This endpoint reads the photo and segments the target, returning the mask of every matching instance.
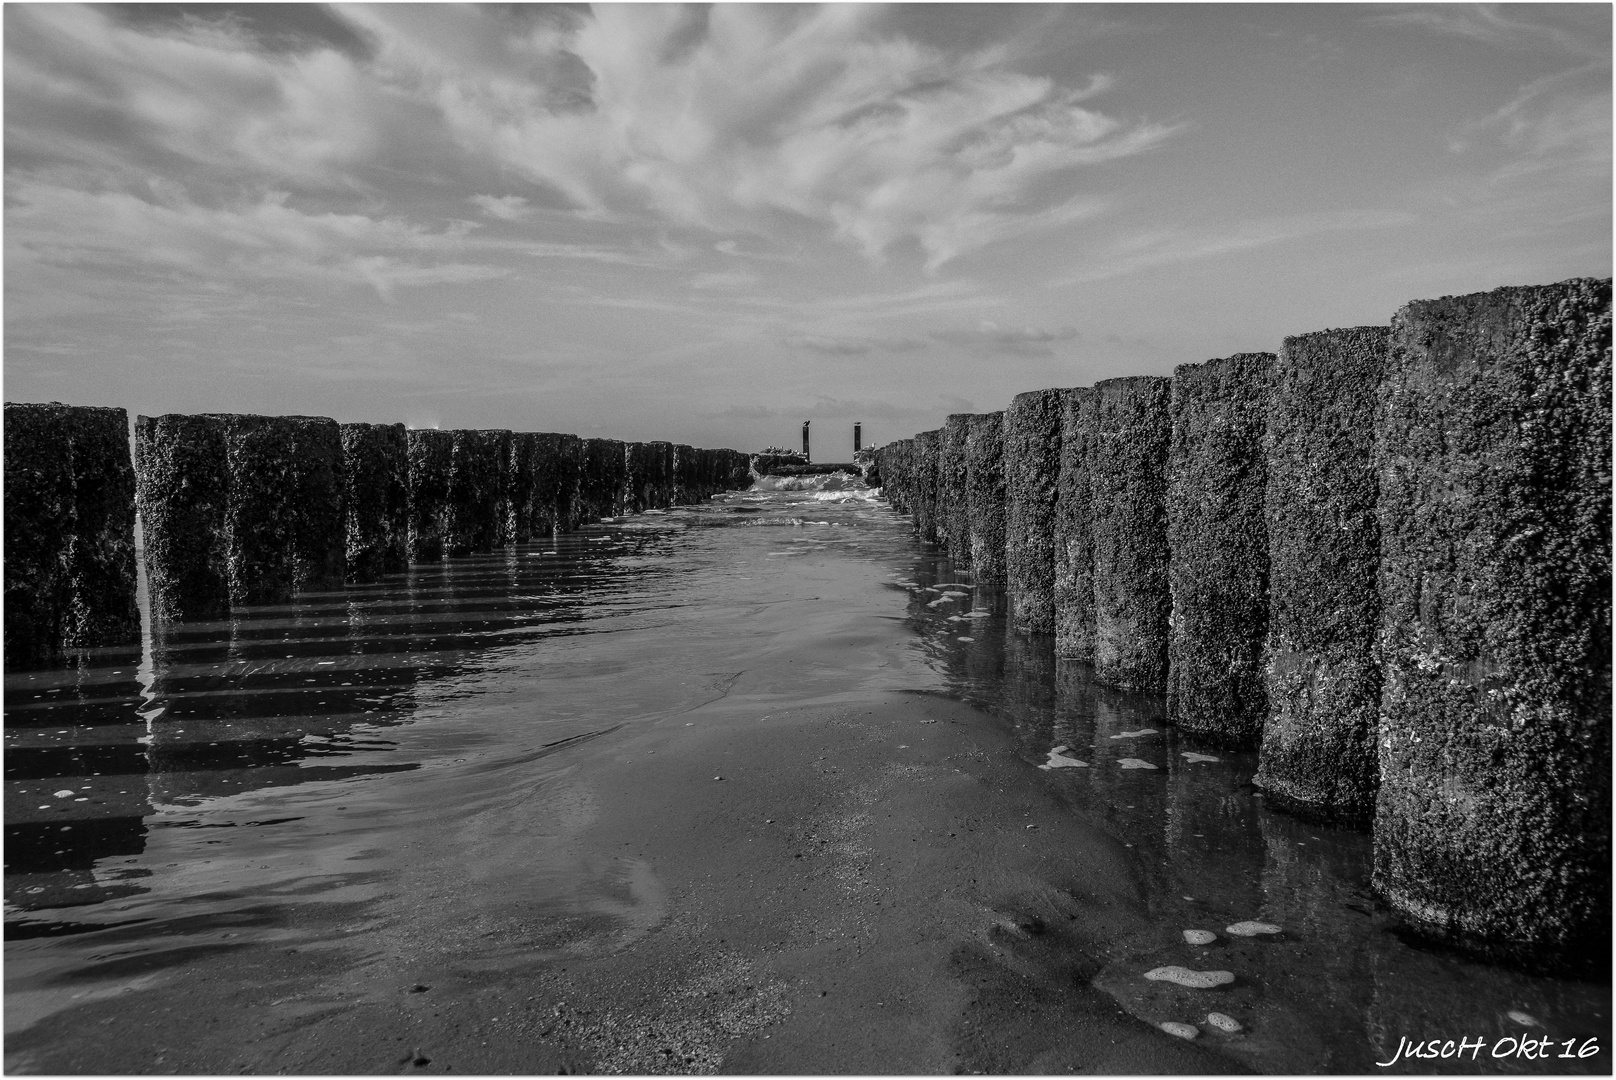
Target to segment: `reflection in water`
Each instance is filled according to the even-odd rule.
[[[957,617],[974,604],[1002,614],[1002,594],[986,587],[940,608],[935,597],[972,588],[944,559],[927,557],[899,570],[915,586],[909,612],[927,653],[955,694],[977,703],[1010,727],[1029,768],[1048,763],[1052,748],[1090,765],[1044,771],[1085,818],[1101,822],[1130,849],[1156,931],[1119,944],[1094,983],[1149,1024],[1188,1023],[1199,1026],[1199,1037],[1255,1071],[1609,1073],[1610,986],[1519,973],[1427,945],[1402,935],[1403,923],[1368,891],[1372,851],[1367,834],[1308,822],[1267,808],[1251,784],[1257,756],[1205,745],[1167,725],[1163,697],[1096,686],[1088,663],[1055,659],[1051,638],[1007,635],[998,619],[961,640]],[[1487,1048],[1465,1060],[1403,1060],[1382,1071],[1375,1063],[1393,1060],[1402,1039],[1461,1038],[1481,1039]],[[1598,1056],[1545,1060],[1491,1055],[1523,1035],[1556,1039],[1556,1056],[1567,1039],[1600,1034]],[[1215,990],[1196,990],[1144,979],[1143,972],[1165,965],[1235,972],[1235,982]],[[1246,919],[1279,924],[1282,934],[1241,938],[1225,928]],[[1243,1030],[1228,1034],[1206,1019],[1212,1011],[1234,1016]],[[1213,930],[1211,945],[1190,945],[1183,930]]]
[[[1398,921],[1368,893],[1369,838],[1269,811],[1250,784],[1255,756],[1207,747],[1167,726],[1161,697],[1096,687],[1087,664],[1054,659],[1050,640],[1008,633],[1002,589],[976,586],[854,483],[801,479],[717,498],[709,506],[643,514],[497,554],[418,566],[382,582],[242,611],[232,619],[156,626],[142,649],[85,652],[60,668],[5,676],[8,1004],[43,1015],[86,993],[120,993],[132,975],[247,941],[292,940],[320,909],[373,918],[389,896],[430,894],[433,859],[382,859],[391,837],[422,815],[453,815],[467,823],[513,791],[531,795],[569,765],[569,749],[735,697],[748,710],[835,700],[886,689],[943,691],[973,702],[1013,735],[1030,784],[1053,786],[1073,811],[1126,844],[1153,932],[1117,942],[1094,982],[1143,1021],[1197,1024],[1200,1038],[1252,1070],[1373,1072],[1406,1038],[1519,1036],[1525,1014],[1551,1037],[1608,1032],[1609,986],[1524,975],[1404,942]],[[475,841],[522,855],[502,863],[536,913],[524,949],[548,950],[567,919],[615,921],[629,937],[655,924],[663,904],[650,869],[632,861],[582,862],[533,830]],[[1391,1071],[1609,1072],[1608,1039],[1592,1059],[1398,1063]],[[907,623],[877,618],[850,596],[880,577],[907,597]],[[1161,965],[1234,971],[1228,987],[1195,991],[1141,976]],[[1224,928],[1245,919],[1279,924],[1276,937],[1236,938]],[[464,948],[497,957],[510,943],[482,940],[468,923]],[[1057,745],[1088,766],[1039,770]],[[1243,1030],[1225,1034],[1205,1019],[1213,1010],[1236,1018]],[[1189,928],[1214,932],[1209,945],[1186,943]]]

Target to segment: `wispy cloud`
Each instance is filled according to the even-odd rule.
[[[1027,356],[1049,356],[1054,354],[1053,343],[1074,340],[1080,336],[1075,328],[1068,327],[1052,330],[1029,327],[1005,327],[986,319],[973,328],[934,330],[930,336],[938,341],[965,347],[973,351],[987,353],[1003,353]]]
[[[1220,227],[1161,227],[1137,231],[1102,246],[1085,256],[1076,270],[1048,283],[1054,287],[1101,281],[1145,270],[1227,255],[1330,232],[1386,229],[1414,223],[1415,215],[1401,211],[1344,211],[1256,220]]]
[[[1609,25],[1607,20],[1602,37],[1596,33],[1582,33],[1561,24],[1545,21],[1528,5],[1468,4],[1417,4],[1377,12],[1364,16],[1367,22],[1387,25],[1418,28],[1448,36],[1462,38],[1504,49],[1538,48],[1592,60],[1609,61]],[[1579,5],[1554,5],[1554,13],[1562,17]],[[1591,16],[1606,5],[1584,5]]]
[[[542,26],[468,65],[469,45],[487,40],[494,15],[466,7],[447,14],[377,5],[348,12],[378,41],[378,73],[385,82],[432,104],[459,145],[521,171],[575,207],[591,213],[645,213],[678,224],[728,231],[766,231],[769,215],[784,212],[822,224],[873,259],[908,241],[919,245],[931,267],[1040,223],[1069,222],[1095,212],[1098,202],[1075,189],[1081,168],[1148,150],[1173,134],[1169,126],[1108,116],[1087,104],[1110,86],[1102,75],[1073,88],[1006,69],[998,49],[956,56],[897,37],[867,33],[876,14],[855,6],[799,9],[723,4],[698,17],[672,7],[605,5],[571,31]]]
[[[10,269],[30,263],[96,267],[108,270],[145,267],[205,281],[226,278],[279,278],[370,286],[384,299],[391,299],[396,286],[479,281],[504,275],[505,270],[452,258],[465,250],[469,223],[434,232],[402,221],[354,214],[308,213],[289,206],[283,193],[231,208],[200,207],[176,193],[158,203],[120,192],[93,193],[24,180],[10,185],[5,240]]]

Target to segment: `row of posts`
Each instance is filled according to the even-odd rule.
[[[1492,940],[1568,943],[1598,936],[1611,923],[1611,281],[1583,279],[1406,304],[1387,325],[1330,330],[1286,338],[1278,353],[1248,353],[1177,368],[1172,378],[1138,377],[1018,394],[1003,412],[950,416],[942,428],[882,447],[876,455],[888,500],[980,583],[1003,583],[1016,630],[1053,636],[1057,656],[1089,663],[1099,683],[1164,694],[1168,721],[1206,741],[1260,750],[1255,786],[1292,811],[1372,825],[1375,889],[1394,907],[1427,924]]]
[[[718,492],[747,488],[752,479],[749,455],[732,450],[502,430],[408,430],[401,424],[340,424],[330,418],[214,414],[137,417],[131,457],[127,413],[119,408],[7,403],[5,407],[5,660],[8,668],[51,662],[66,649],[139,642],[134,531],[138,508],[151,610],[156,619],[218,617],[241,605],[284,603],[297,594],[378,580],[413,563],[491,551],[613,516],[704,501]]]

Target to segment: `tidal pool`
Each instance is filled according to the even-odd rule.
[[[1116,935],[1090,981],[1163,1041],[1188,1033],[1244,1069],[1287,1072],[1396,1072],[1609,1072],[1609,982],[1494,965],[1417,938],[1368,891],[1369,837],[1272,812],[1250,785],[1255,756],[1202,746],[1166,724],[1161,698],[1097,687],[1084,664],[1055,660],[1050,641],[1007,632],[1002,594],[955,569],[862,484],[845,479],[771,482],[697,506],[626,518],[498,553],[421,566],[378,583],[243,611],[226,620],[150,626],[141,648],[82,652],[55,669],[5,673],[7,1065],[26,1072],[55,1060],[27,1034],[44,1021],[183,979],[188,964],[257,946],[306,947],[317,923],[364,941],[367,929],[438,902],[457,903],[455,948],[496,970],[515,953],[554,960],[628,948],[663,924],[671,902],[653,859],[581,852],[568,823],[590,816],[575,780],[606,752],[655,760],[636,738],[810,705],[859,704],[890,693],[947,697],[973,705],[972,722],[1013,740],[1018,790],[1053,795],[1065,813],[1105,831],[1126,849],[1136,894],[1154,931]],[[473,897],[524,896],[519,920],[491,899],[479,906],[428,871],[466,853],[412,846],[423,822],[458,824],[462,848],[486,849],[464,891]],[[1400,1046],[1441,1038],[1482,1040],[1483,1051],[1465,1058],[1399,1058]],[[1598,1050],[1587,1058],[1493,1053],[1525,1037]],[[1203,988],[1145,977],[1160,968],[1231,972],[1234,980]],[[1185,927],[1221,928],[1267,923],[1279,932],[1187,941]],[[544,827],[501,830],[516,804]],[[784,1015],[778,1002],[753,1011],[757,1032]],[[679,1071],[709,1071],[723,1058],[692,1053]],[[708,782],[730,782],[720,762]]]

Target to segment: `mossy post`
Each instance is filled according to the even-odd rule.
[[[547,537],[558,532],[571,532],[579,523],[578,494],[583,442],[575,435],[559,433],[535,433],[525,437],[533,444],[533,461],[534,475],[531,499],[530,526],[532,538]]]
[[[346,487],[341,427],[334,419],[322,417],[291,416],[278,419],[285,425],[290,444],[290,468],[285,496],[286,512],[291,523],[291,555],[294,592],[341,590],[347,578]]]
[[[500,543],[506,503],[505,478],[511,435],[509,430],[457,430],[452,432],[444,540],[446,553],[451,556],[492,552]]]
[[[596,524],[602,518],[616,516],[622,513],[626,485],[625,444],[619,440],[590,438],[583,440],[583,462],[579,492],[584,519]]]
[[[1005,576],[1011,626],[1020,633],[1051,633],[1054,628],[1054,556],[1056,500],[1059,476],[1062,390],[1046,389],[1017,394],[1003,413],[1003,467],[1006,495]]]
[[[224,427],[228,485],[225,531],[227,580],[231,607],[289,603],[295,591],[296,573],[294,546],[297,525],[291,504],[291,492],[298,474],[292,424],[287,418],[247,414],[216,414]]]
[[[505,478],[505,514],[500,538],[504,544],[522,544],[530,542],[533,536],[534,498],[540,437],[534,432],[513,432],[510,439]]]
[[[1098,396],[1095,389],[1091,387],[1066,390],[1060,398],[1060,461],[1054,520],[1053,563],[1053,613],[1056,656],[1092,662],[1095,657],[1095,596],[1093,514],[1091,510],[1089,468],[1085,454],[1097,420]]]
[[[1166,678],[1168,621],[1170,610],[1165,494],[1170,425],[1169,397],[1171,380],[1159,376],[1110,379],[1096,384],[1096,419],[1084,452],[1089,480],[1094,563],[1095,628],[1095,677],[1102,683],[1125,689],[1162,691]]]
[[[968,442],[971,414],[951,414],[946,419],[940,435],[938,450],[938,471],[935,519],[938,539],[956,568],[970,568],[970,521],[968,499]]]
[[[970,555],[974,581],[978,584],[1002,584],[1005,579],[1006,517],[1006,489],[1003,462],[1003,411],[970,416],[967,446],[967,491]]]
[[[409,499],[407,553],[410,562],[429,562],[444,558],[450,470],[455,434],[449,430],[419,429],[407,431]]]
[[[355,583],[375,582],[388,574],[403,572],[407,568],[408,510],[408,442],[404,424],[349,423],[340,426],[345,488],[345,530],[347,581]]]
[[[140,620],[135,598],[136,572],[134,553],[135,481],[129,449],[127,413],[123,409],[64,405],[6,403],[4,409],[5,445],[4,658],[8,668],[49,663],[64,649],[128,644],[140,641]]]
[[[1167,713],[1174,725],[1230,747],[1256,747],[1268,711],[1263,662],[1269,601],[1269,553],[1265,527],[1266,461],[1264,446],[1268,401],[1276,357],[1270,353],[1246,353],[1177,368],[1171,381],[1171,430],[1166,504],[1172,613],[1168,643]]]
[[[1374,653],[1379,626],[1377,488],[1372,460],[1377,392],[1386,359],[1388,328],[1369,326],[1287,337],[1277,359],[1265,440],[1267,471],[1264,512],[1269,549],[1269,608],[1265,669],[1268,709],[1254,784],[1280,804],[1315,816],[1367,820],[1372,813],[1378,782],[1376,738],[1381,680]]]
[[[154,619],[215,618],[228,613],[229,601],[225,519],[230,491],[223,419],[206,415],[167,414],[156,417],[137,416],[135,430],[136,502],[141,522],[150,607]]]
[[[937,542],[939,535],[936,517],[938,501],[939,453],[942,432],[938,429],[919,433],[914,437],[913,486],[911,494],[912,520],[915,533],[922,541]]]
[[[1596,939],[1610,927],[1611,725],[1611,289],[1610,280],[1580,280],[1411,303],[1394,315],[1377,416],[1374,461],[1379,490],[1381,633],[1380,783],[1374,827],[1374,886],[1395,908],[1429,924],[1504,940],[1563,944]]]

